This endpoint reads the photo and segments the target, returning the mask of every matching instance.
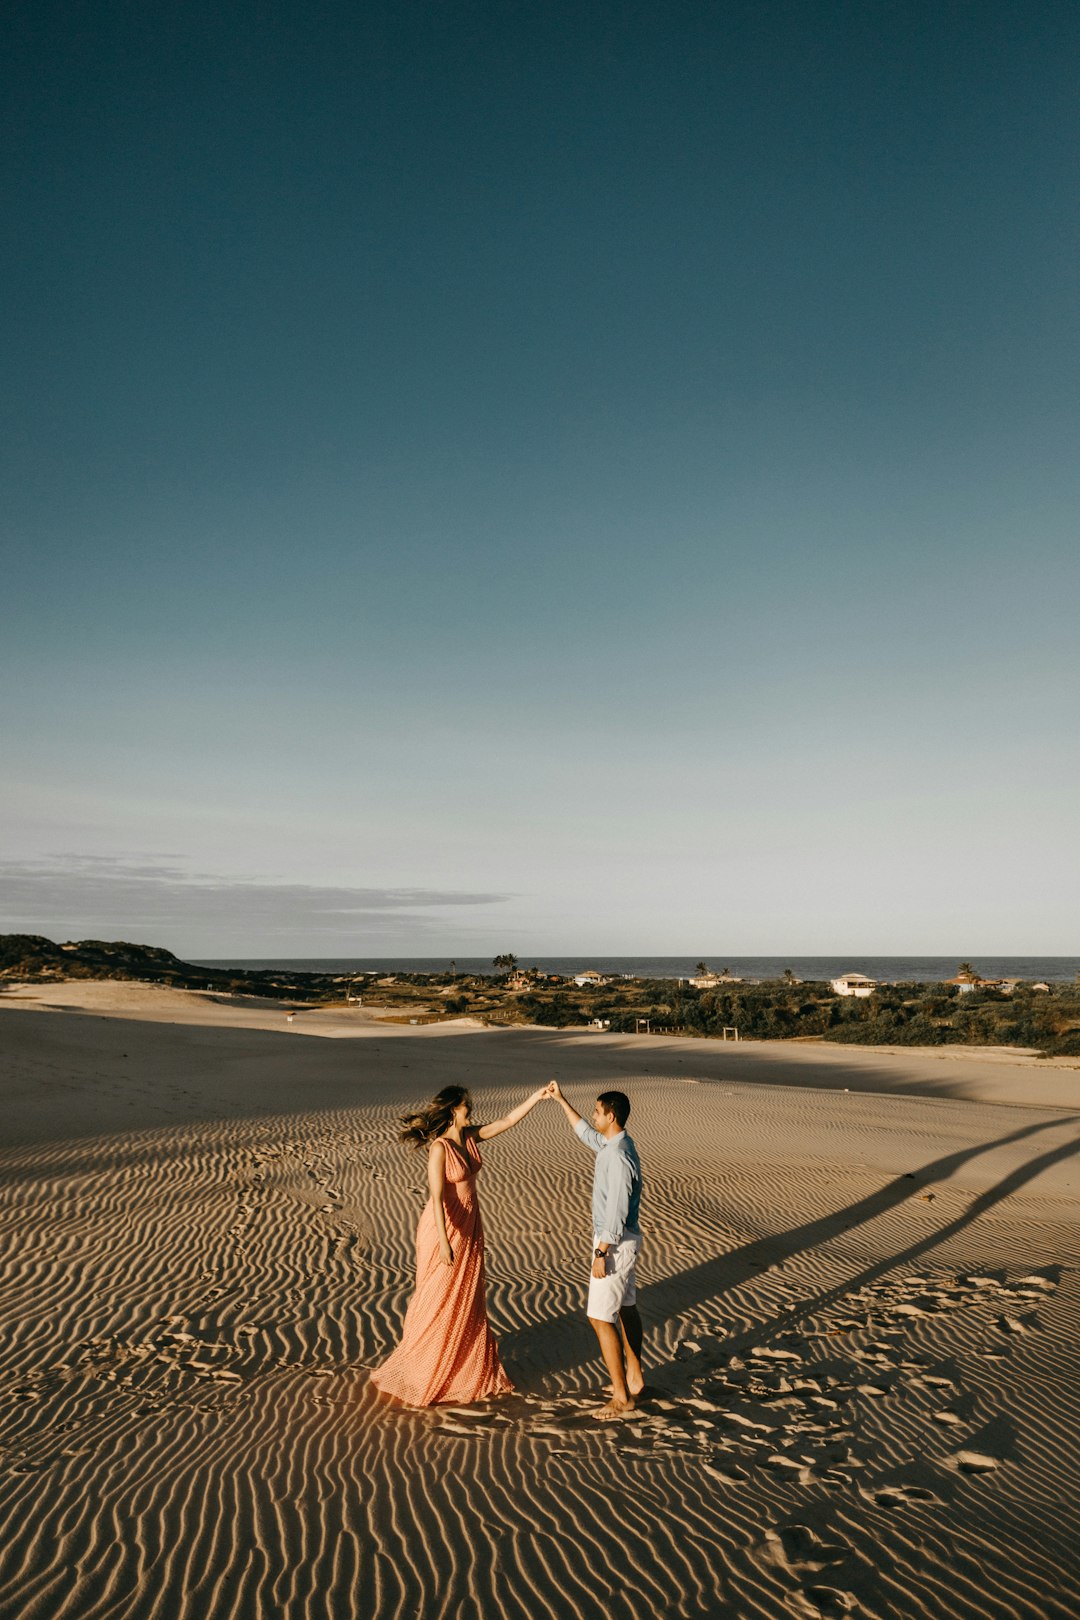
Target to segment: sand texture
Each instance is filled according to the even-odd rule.
[[[1076,1619],[1080,1606],[1075,1504],[1080,1500],[1079,1071],[1008,1055],[886,1053],[446,1026],[381,1025],[371,1014],[303,1012],[133,985],[42,986],[0,999],[0,1617],[4,1620],[370,1620],[666,1616]],[[478,1117],[489,1118],[553,1074],[583,1112],[604,1086],[627,1089],[646,1178],[641,1295],[650,1399],[625,1423],[592,1422],[603,1378],[584,1314],[591,1162],[552,1103],[486,1149],[481,1188],[488,1242],[489,1312],[518,1393],[484,1406],[405,1413],[376,1396],[367,1373],[394,1345],[412,1286],[413,1229],[424,1198],[423,1165],[393,1141],[395,1114],[448,1082],[472,1085]]]

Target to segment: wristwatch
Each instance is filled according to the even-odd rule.
[[[597,1247],[594,1250],[594,1258],[605,1258],[608,1250]]]

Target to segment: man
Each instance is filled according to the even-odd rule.
[[[624,1129],[630,1110],[629,1099],[619,1091],[604,1092],[596,1099],[591,1127],[564,1097],[556,1080],[548,1086],[548,1095],[560,1103],[567,1120],[581,1141],[596,1154],[592,1195],[593,1253],[587,1309],[611,1382],[611,1400],[592,1415],[603,1421],[619,1418],[632,1410],[645,1384],[641,1364],[642,1326],[636,1303],[636,1262],[641,1242],[638,1218],[642,1184],[640,1162],[634,1142]]]

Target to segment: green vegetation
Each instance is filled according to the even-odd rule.
[[[883,986],[866,1000],[848,999],[836,1010],[824,1037],[850,1043],[891,1045],[928,1044],[1011,1045],[1038,1049],[1045,1055],[1080,1055],[1080,987],[1060,983],[1043,992],[1019,983],[1011,993],[989,988],[963,993],[953,986]]]
[[[365,1007],[429,1020],[468,1014],[491,1024],[580,1028],[600,1019],[616,1034],[645,1030],[696,1037],[718,1036],[733,1028],[743,1040],[814,1039],[862,1045],[1016,1045],[1051,1055],[1080,1055],[1080,984],[1054,984],[1046,991],[1019,983],[1011,993],[988,987],[963,992],[954,984],[882,985],[866,998],[840,997],[824,982],[798,983],[789,969],[781,980],[695,989],[687,983],[664,979],[616,979],[605,985],[587,986],[533,969],[526,976],[527,988],[513,992],[507,983],[519,959],[508,953],[493,960],[499,974],[436,974],[336,975],[274,970],[216,969],[185,963],[164,949],[120,942],[86,941],[60,945],[36,935],[0,935],[0,984],[84,978],[141,980],[201,991],[253,995],[326,1005],[360,994]]]
[[[795,983],[786,979],[701,991],[669,981],[636,980],[593,989],[560,986],[556,991],[532,991],[517,998],[522,1012],[531,1022],[561,1026],[580,1025],[596,1018],[609,1020],[613,1032],[634,1032],[640,1020],[648,1019],[653,1033],[665,1031],[693,1036],[716,1036],[733,1027],[746,1040],[809,1038],[864,1045],[1014,1045],[1038,1049],[1048,1055],[1080,1055],[1080,986],[1060,984],[1042,992],[1019,984],[1011,994],[991,989],[962,993],[954,986],[913,984],[882,986],[867,998],[838,997],[826,982]]]

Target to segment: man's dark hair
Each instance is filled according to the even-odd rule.
[[[631,1109],[630,1099],[621,1091],[608,1091],[599,1095],[597,1100],[604,1110],[612,1115],[620,1128],[624,1128]]]

